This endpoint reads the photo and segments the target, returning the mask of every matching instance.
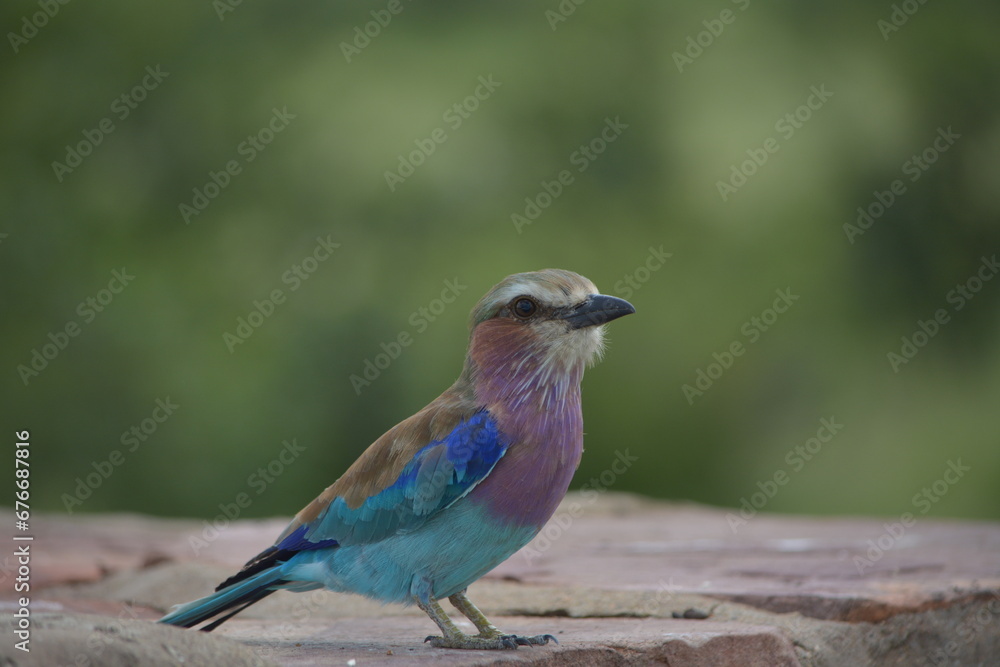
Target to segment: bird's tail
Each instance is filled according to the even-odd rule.
[[[211,631],[236,614],[274,592],[287,582],[283,580],[280,567],[272,567],[227,586],[221,587],[215,593],[188,603],[176,606],[158,622],[189,628],[224,613],[229,612],[205,626],[200,630]]]

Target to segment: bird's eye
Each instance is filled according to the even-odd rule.
[[[515,316],[521,319],[526,319],[532,316],[537,310],[537,304],[531,298],[522,297],[517,299],[513,305],[512,310]]]

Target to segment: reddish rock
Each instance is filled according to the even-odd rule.
[[[439,651],[420,642],[436,628],[420,611],[327,592],[273,595],[214,632],[172,635],[235,639],[258,655],[282,665],[343,664],[354,658],[358,665],[397,664],[491,665],[512,662],[551,665],[683,664],[688,665],[901,665],[986,664],[1000,653],[1000,524],[922,519],[902,530],[891,520],[758,515],[741,524],[730,511],[691,505],[665,504],[609,492],[590,504],[586,496],[571,496],[538,539],[471,588],[470,596],[507,631],[535,634],[553,632],[562,645],[498,653]],[[86,612],[124,619],[135,626],[171,630],[147,623],[172,604],[201,596],[275,538],[286,520],[240,521],[219,531],[202,521],[79,515],[35,517],[32,568],[32,607],[36,616],[47,611],[67,620]],[[57,627],[48,634],[54,642],[78,642],[80,635],[67,629],[62,641]],[[8,558],[2,574],[9,580],[13,572]],[[17,657],[5,646],[0,656]]]

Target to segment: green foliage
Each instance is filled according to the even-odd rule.
[[[766,502],[766,511],[900,515],[958,459],[971,469],[933,504],[933,516],[1000,518],[996,408],[1000,401],[1000,286],[982,262],[999,251],[1000,45],[995,34],[1000,8],[995,2],[919,3],[514,3],[215,3],[204,1],[149,5],[68,3],[26,39],[41,6],[25,2],[2,8],[9,48],[3,69],[0,253],[4,330],[1,396],[8,431],[32,430],[34,507],[59,511],[89,476],[100,482],[73,511],[130,511],[211,518],[244,491],[253,499],[244,516],[288,515],[333,481],[373,439],[447,388],[462,366],[468,311],[490,286],[509,273],[552,266],[575,270],[637,305],[638,314],[611,325],[608,357],[585,378],[586,452],[576,486],[598,478],[626,448],[640,463],[615,479],[614,489],[737,507],[782,471],[789,477]],[[808,442],[830,418],[844,426],[827,442]],[[47,346],[51,357],[37,376],[22,373]],[[292,439],[304,450],[295,459],[278,458]],[[776,289],[799,297],[778,313]],[[365,385],[366,361],[387,366]],[[113,271],[136,276],[122,288]],[[240,317],[253,335],[240,339]],[[157,402],[179,405],[167,416]]]

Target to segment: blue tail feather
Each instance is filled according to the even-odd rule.
[[[210,631],[236,613],[279,589],[286,582],[282,577],[281,566],[268,569],[224,588],[208,596],[175,607],[158,622],[189,628],[235,608],[232,612],[204,627],[203,630]]]

